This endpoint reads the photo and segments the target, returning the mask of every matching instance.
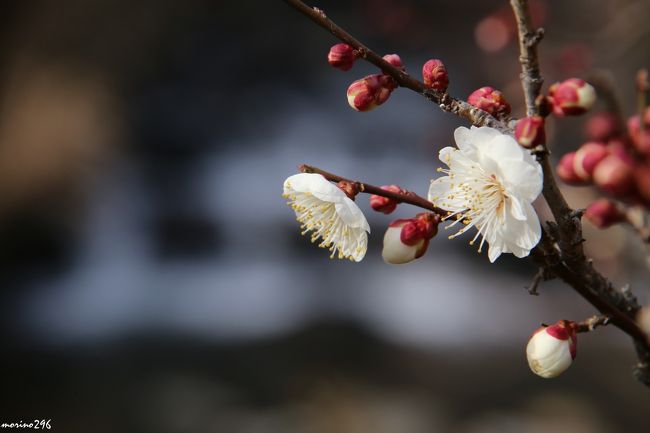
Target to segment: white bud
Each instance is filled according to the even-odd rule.
[[[554,325],[540,328],[533,334],[528,343],[526,351],[529,366],[534,373],[544,378],[551,378],[556,377],[568,369],[576,355],[576,347],[577,341],[575,331],[572,325],[574,323],[563,320]]]

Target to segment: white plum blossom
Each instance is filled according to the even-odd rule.
[[[482,238],[479,248],[480,253],[485,240],[489,245],[488,259],[493,262],[503,253],[512,253],[519,258],[527,256],[541,238],[541,225],[532,204],[542,190],[543,177],[541,168],[529,151],[522,148],[513,137],[490,127],[458,127],[453,134],[458,148],[446,147],[440,151],[439,158],[449,169],[437,169],[447,175],[432,181],[428,196],[429,200],[442,209],[448,211],[448,217],[457,219],[449,227],[462,223],[462,228],[449,238],[458,236],[474,226],[479,230],[469,244],[473,245],[480,234]]]
[[[315,242],[320,238],[319,246],[331,250],[331,258],[338,257],[339,259],[348,258],[357,262],[362,260],[367,250],[367,234],[370,230],[367,220],[357,205],[347,196],[345,192],[319,174],[307,173],[301,173],[289,177],[285,180],[283,197],[289,199],[288,203],[294,210],[303,230],[303,235],[311,231],[311,241]]]

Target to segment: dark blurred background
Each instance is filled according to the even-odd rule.
[[[525,291],[535,271],[529,263],[504,256],[493,266],[462,239],[435,238],[424,258],[405,266],[388,266],[381,261],[381,239],[389,218],[371,213],[364,198],[359,201],[372,227],[369,252],[362,263],[332,261],[303,237],[281,195],[282,181],[304,162],[376,184],[397,183],[424,195],[437,166],[437,149],[452,143],[453,129],[465,123],[406,90],[396,90],[387,104],[368,114],[350,110],[344,94],[350,81],[376,71],[360,61],[346,74],[328,67],[325,55],[335,39],[281,2],[72,0],[4,2],[0,16],[0,252],[2,371],[1,423],[50,418],[56,432],[384,433],[647,432],[650,392],[630,377],[635,356],[628,338],[613,327],[580,337],[579,355],[573,367],[558,379],[543,380],[530,373],[523,353],[528,336],[542,322],[587,318],[594,310],[567,287],[554,281],[543,284],[539,298]],[[515,36],[506,1],[361,0],[318,3],[330,16],[380,53],[398,53],[414,76],[429,57],[443,58],[451,76],[450,94],[463,97],[484,84],[503,89],[517,115],[523,114]],[[533,1],[534,19],[548,31],[540,52],[546,83],[573,76],[613,83],[626,115],[634,113],[634,73],[650,63],[650,3],[646,0],[576,0],[569,2]],[[598,233],[587,227],[587,249],[600,268],[618,284],[630,283],[643,302],[648,302],[648,270],[639,241],[619,227]],[[550,124],[555,156],[578,145],[584,118]],[[590,189],[565,189],[572,205],[581,207],[596,195]],[[404,208],[391,217],[411,216],[416,210]]]

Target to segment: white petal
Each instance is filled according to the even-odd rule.
[[[334,203],[340,202],[345,197],[347,197],[343,191],[323,177],[322,175],[314,173],[300,173],[286,178],[284,185],[285,193],[292,189],[298,192],[310,193],[321,200]]]
[[[508,193],[516,195],[527,201],[532,202],[538,197],[542,190],[543,184],[543,178],[540,165],[536,163],[532,164],[522,160],[506,159],[498,160],[503,183]]]
[[[382,254],[384,261],[391,264],[402,264],[410,262],[414,260],[420,243],[412,247],[401,242],[401,232],[402,228],[398,226],[399,227],[389,227],[384,236]]]
[[[524,220],[526,219],[526,215],[522,207],[522,204],[519,199],[515,196],[511,196],[510,199],[511,208],[510,206],[510,212],[513,217],[518,220]]]
[[[501,244],[496,242],[494,243],[490,243],[489,246],[488,256],[491,263],[494,263],[501,254],[503,252],[503,248]]]
[[[363,213],[352,199],[346,196],[345,196],[342,201],[335,205],[336,212],[346,225],[353,228],[361,228],[370,233],[370,228],[366,219]]]
[[[451,178],[447,176],[443,176],[443,177],[436,179],[431,182],[428,194],[428,200],[440,208],[454,212],[465,210],[467,206],[464,201],[455,197],[453,193],[452,185],[458,185],[453,183]]]

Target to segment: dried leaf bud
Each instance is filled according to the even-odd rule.
[[[592,107],[596,100],[596,93],[594,88],[583,80],[576,78],[571,78],[562,82],[556,83],[551,86],[549,90],[549,97],[553,105],[553,113],[558,116],[563,117],[569,115],[579,115],[584,113]]]
[[[389,54],[384,56],[383,55],[383,59],[390,64],[395,67],[403,71],[405,71],[405,67],[402,62],[400,56],[396,54]]]
[[[398,202],[397,200],[377,195],[371,195],[370,200],[370,204],[373,210],[386,214],[390,214],[396,209]],[[396,185],[388,185],[386,186],[381,186],[381,189],[388,191],[394,192],[398,193],[402,191],[400,187]]]
[[[639,114],[628,119],[628,133],[636,150],[646,156],[650,155],[650,108],[647,108],[644,113],[644,125],[643,132],[641,131]]]
[[[601,112],[590,117],[585,124],[585,133],[588,139],[596,141],[606,141],[621,134],[622,131],[620,122],[617,116],[609,112]]]
[[[343,191],[351,200],[354,200],[357,195],[358,195],[359,191],[358,183],[354,182],[345,181],[341,181],[337,183],[337,187]]]
[[[577,344],[577,338],[574,326],[574,322],[562,320],[553,325],[539,328],[530,338],[526,349],[526,353],[529,366],[534,373],[544,378],[551,378],[556,377],[569,368],[576,356]]]
[[[472,105],[487,112],[492,115],[497,117],[511,113],[511,108],[501,92],[492,88],[492,87],[487,86],[476,90],[469,95],[467,102]]]
[[[352,83],[348,89],[347,96],[349,105],[355,110],[364,112],[369,111],[384,103],[389,97],[396,86],[393,79],[389,76],[377,74],[367,76]]]
[[[333,67],[345,71],[351,69],[357,57],[357,52],[349,45],[342,43],[331,46],[328,56],[328,63]]]
[[[437,215],[428,213],[420,213],[415,218],[407,219],[399,219],[391,222],[385,234],[383,243],[382,256],[385,262],[392,264],[402,264],[410,262],[422,256],[426,251],[430,240],[437,232],[437,227],[440,220]]]
[[[593,173],[593,177],[594,181],[600,188],[609,193],[616,196],[624,196],[632,192],[635,186],[634,179],[634,175],[632,165],[620,158],[618,155],[610,154],[597,165]]]
[[[576,175],[574,168],[574,164],[575,152],[571,152],[564,155],[560,160],[556,168],[556,172],[559,178],[564,182],[568,184],[575,184],[573,185],[583,184],[584,182],[581,178]]]
[[[422,69],[423,79],[426,86],[439,91],[446,92],[449,82],[448,74],[445,66],[440,59],[431,59],[424,64]]]
[[[611,200],[605,198],[601,198],[590,204],[587,208],[584,215],[585,218],[598,228],[603,229],[620,222],[624,220],[625,216]]]
[[[515,127],[515,136],[520,145],[529,149],[545,142],[545,135],[544,120],[541,116],[524,117],[518,121]]]
[[[584,181],[590,181],[596,167],[608,154],[607,146],[603,143],[589,142],[584,144],[575,152],[575,156],[573,160],[573,164],[574,172],[578,178]]]

